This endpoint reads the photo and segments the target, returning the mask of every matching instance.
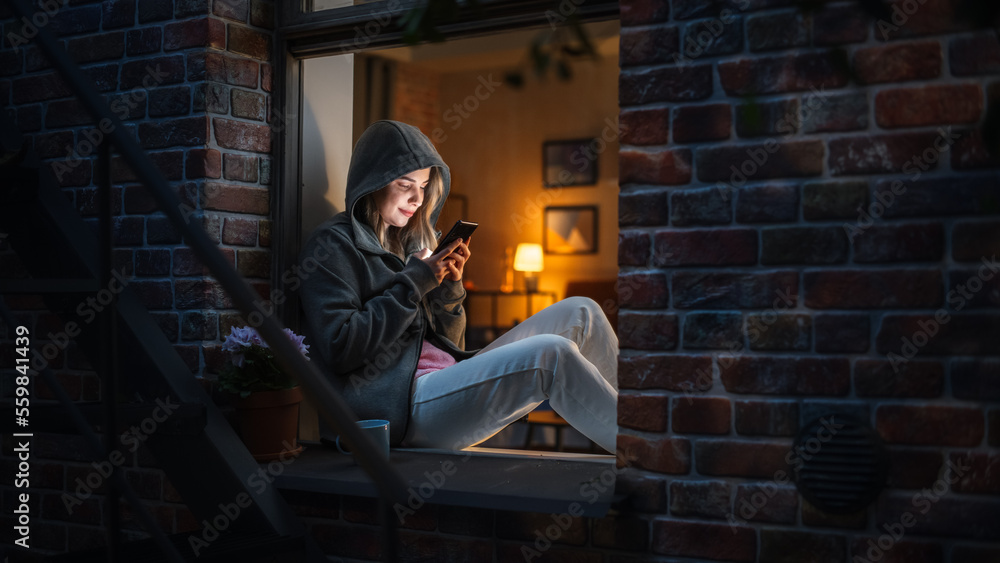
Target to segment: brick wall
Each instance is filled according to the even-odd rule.
[[[811,13],[780,1],[701,2],[622,1],[620,102],[622,127],[619,261],[623,302],[619,454],[636,470],[628,477],[657,492],[660,503],[643,508],[639,517],[650,525],[649,552],[669,556],[766,562],[777,561],[997,561],[1000,530],[980,524],[1000,517],[997,483],[1000,403],[1000,355],[997,281],[979,266],[1000,251],[998,158],[984,147],[983,126],[990,103],[999,104],[1000,45],[993,30],[978,30],[955,17],[959,1],[891,1],[892,19],[879,26],[853,2],[831,2]],[[854,514],[831,516],[810,505],[778,471],[790,471],[788,455],[799,427],[821,413],[849,413],[875,428],[889,450],[889,487],[872,507]],[[943,493],[932,488],[959,459],[973,468]],[[899,537],[880,537],[909,510],[920,518]],[[883,544],[871,552],[869,539]]]
[[[270,0],[117,0],[102,2],[50,2],[51,15],[40,9],[36,20],[53,33],[107,99],[110,107],[180,195],[189,214],[201,223],[238,270],[265,296],[269,291],[270,269],[271,134],[280,119],[271,109],[272,75],[270,62],[275,8]],[[200,265],[125,163],[113,157],[115,263],[194,374],[212,372],[220,365],[219,342],[238,319],[221,289]],[[97,212],[93,121],[32,41],[20,42],[13,35],[32,36],[2,8],[4,40],[0,49],[0,103],[32,143],[38,157],[53,170],[64,192],[83,216],[96,226]],[[81,437],[35,434],[32,484],[41,494],[32,495],[32,545],[41,550],[61,551],[103,545],[106,517],[105,484],[72,511],[66,509],[60,492],[74,493],[94,470]],[[126,455],[125,474],[167,533],[197,529],[197,523],[144,447]],[[100,382],[81,351],[72,345],[49,364],[74,400],[99,400]],[[60,332],[67,321],[46,312],[40,300],[30,297],[8,298],[10,306],[27,311],[18,318],[30,328],[36,347],[46,345],[45,335]],[[0,247],[3,277],[25,275],[10,248]],[[125,537],[134,537],[138,528],[123,502]],[[54,397],[38,378],[35,393],[39,403]],[[13,370],[4,370],[4,395],[13,396]],[[4,507],[12,506],[12,481],[4,480]],[[5,456],[3,467],[12,476],[15,460]],[[4,358],[14,358],[8,340],[4,345]],[[2,522],[13,525],[11,514],[5,510]]]
[[[898,0],[895,28],[877,26],[850,2],[832,2],[815,12],[801,12],[789,0],[667,1],[635,0],[621,5],[620,298],[620,459],[629,466],[617,479],[626,500],[606,518],[553,520],[554,516],[427,505],[405,523],[400,535],[406,557],[453,561],[637,561],[641,560],[846,561],[871,557],[869,539],[884,546],[881,561],[996,562],[1000,428],[1000,355],[997,351],[997,281],[977,283],[981,258],[998,251],[1000,178],[981,131],[990,102],[999,92],[1000,49],[994,36],[955,22],[953,2]],[[107,96],[119,100],[128,125],[243,274],[264,291],[269,277],[270,122],[270,49],[271,5],[257,0],[71,3],[49,24]],[[194,373],[212,372],[221,360],[216,344],[235,320],[228,304],[120,163],[115,164],[118,261]],[[816,413],[847,411],[875,427],[890,449],[889,486],[875,505],[859,513],[831,517],[808,504],[787,482],[776,482],[797,431]],[[60,163],[90,130],[82,112],[32,45],[0,47],[0,100],[46,161]],[[102,490],[69,515],[59,499],[92,471],[78,438],[36,435],[33,536],[39,550],[81,549],[102,542]],[[355,560],[379,560],[378,525],[369,500],[288,495],[326,553]],[[198,529],[155,463],[141,448],[126,460],[127,475],[168,533]],[[73,348],[52,363],[74,399],[97,399],[100,385]],[[85,216],[96,217],[91,159],[62,174],[63,189]],[[62,325],[30,300],[20,301],[36,336]],[[898,539],[886,535],[904,512],[929,507]],[[969,468],[947,491],[934,493],[949,465]],[[142,87],[147,65],[160,70],[150,88]],[[16,271],[16,261],[3,252],[4,271]],[[9,483],[3,482],[4,506],[11,506]]]

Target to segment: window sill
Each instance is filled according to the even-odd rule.
[[[426,503],[495,509],[600,517],[607,513],[614,493],[616,472],[614,455],[604,455],[493,449],[472,447],[461,451],[400,448],[391,450],[390,461],[406,481],[410,490],[413,506]],[[279,490],[377,498],[378,492],[372,481],[350,457],[316,442],[304,442],[307,448],[274,479]]]

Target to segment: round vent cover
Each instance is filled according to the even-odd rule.
[[[822,511],[832,513],[850,513],[863,509],[875,499],[885,485],[887,469],[887,455],[881,440],[872,428],[847,415],[834,413],[819,417],[803,427],[796,438],[791,460],[796,487],[806,500]]]

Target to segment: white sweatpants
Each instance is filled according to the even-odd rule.
[[[548,307],[516,326],[470,358],[450,367],[424,375],[415,381],[411,418],[404,444],[416,447],[459,449],[484,441],[532,410],[545,399],[549,399],[551,407],[579,431],[609,452],[615,452],[617,428],[617,370],[618,340],[604,313],[592,299],[572,296]]]

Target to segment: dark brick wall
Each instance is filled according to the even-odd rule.
[[[983,142],[987,109],[996,105],[1000,49],[996,36],[956,17],[960,1],[889,1],[895,20],[879,25],[853,2],[829,2],[810,12],[789,1],[665,2],[639,0],[622,2],[620,105],[622,124],[619,264],[623,297],[619,328],[622,338],[619,452],[630,467],[626,479],[665,484],[668,502],[639,509],[635,517],[650,524],[649,553],[688,558],[767,562],[782,561],[994,561],[1000,532],[981,523],[1000,513],[995,484],[985,471],[1000,468],[996,450],[1000,362],[998,298],[992,270],[979,268],[1000,252],[998,159]],[[871,508],[849,516],[825,514],[800,496],[790,482],[775,477],[790,470],[786,456],[799,429],[819,413],[850,412],[875,428],[890,452],[889,487]],[[970,469],[939,498],[915,497],[947,475],[948,462]],[[908,510],[919,516],[900,538],[882,538],[881,551],[868,549]],[[647,334],[653,318],[661,327],[658,338]]]
[[[263,296],[269,292],[270,269],[271,133],[278,120],[271,108],[274,7],[270,0],[114,0],[104,1],[45,2],[53,16],[41,9],[37,20],[52,32],[106,98],[112,110],[182,198],[191,217],[204,226],[228,258]],[[219,366],[218,345],[238,319],[227,299],[185,245],[123,160],[114,156],[111,171],[114,194],[116,265],[195,376],[210,373]],[[98,209],[93,142],[99,135],[92,120],[21,25],[4,5],[0,10],[4,40],[0,46],[0,104],[26,136],[44,165],[50,166],[69,201],[95,227]],[[107,511],[104,484],[80,505],[68,511],[61,495],[65,490],[72,496],[95,470],[79,437],[35,434],[33,452],[32,545],[38,553],[103,546]],[[144,447],[131,452],[126,443],[125,473],[166,533],[194,530],[200,527]],[[100,382],[81,351],[73,344],[49,363],[72,399],[90,401],[100,399]],[[69,320],[46,313],[38,299],[28,297],[8,299],[8,305],[25,311],[18,319],[31,329],[34,345],[42,347],[50,333],[58,334]],[[13,396],[13,350],[4,342],[4,397]],[[0,246],[4,278],[24,275],[8,247]],[[127,538],[142,536],[127,506],[122,504]],[[38,378],[34,395],[39,403],[55,396]],[[3,482],[4,507],[13,506],[11,478]],[[3,466],[13,476],[14,458],[4,457]],[[0,521],[13,526],[12,513],[6,509]]]

